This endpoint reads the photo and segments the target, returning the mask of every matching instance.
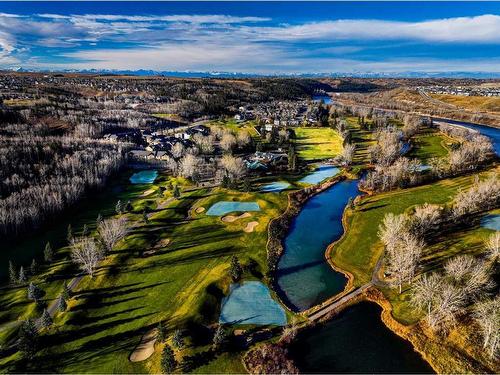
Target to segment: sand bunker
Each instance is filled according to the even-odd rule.
[[[142,336],[140,343],[138,345],[130,355],[128,359],[132,362],[137,362],[145,360],[149,358],[154,352],[154,347],[156,340],[156,329],[153,329],[148,332]]]
[[[256,221],[251,221],[253,222],[249,222],[245,227],[244,230],[246,233],[250,233],[254,231],[254,229],[259,223]]]
[[[145,191],[142,195],[144,197],[149,195],[153,193],[154,191],[155,193],[155,189],[149,189]]]
[[[157,251],[158,250],[165,247],[169,245],[171,241],[169,238],[165,238],[160,240],[154,245],[152,249],[144,252],[142,256],[147,257],[155,254]]]
[[[195,211],[198,215],[199,214],[205,211],[205,208],[203,207],[197,207]]]
[[[222,221],[227,223],[231,223],[236,221],[237,220],[249,217],[251,216],[251,214],[247,212],[244,213],[238,216],[230,215],[225,216],[221,218]]]

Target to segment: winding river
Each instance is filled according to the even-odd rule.
[[[277,273],[277,281],[278,289],[283,299],[292,310],[302,311],[322,302],[343,290],[347,281],[342,273],[334,271],[325,258],[325,251],[328,245],[340,238],[343,233],[342,216],[345,208],[350,198],[354,199],[360,192],[357,186],[359,180],[344,180],[309,199],[292,223],[289,233],[284,242],[284,252],[278,264]]]

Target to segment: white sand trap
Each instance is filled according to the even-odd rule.
[[[156,249],[165,247],[169,245],[171,241],[169,238],[165,238],[160,240],[155,244],[154,248]]]
[[[149,195],[155,192],[155,189],[149,189],[145,191],[142,195],[144,197]]]
[[[205,211],[205,208],[203,207],[200,207],[196,208],[195,212],[198,214],[199,214]]]
[[[244,230],[246,233],[250,233],[254,231],[255,227],[259,224],[257,221],[251,221],[253,222],[249,222],[245,227]]]
[[[227,223],[231,223],[236,221],[237,220],[249,217],[252,215],[248,212],[245,212],[238,216],[230,215],[225,216],[221,218],[222,221]]]
[[[140,342],[131,354],[130,353],[129,360],[132,362],[137,362],[145,360],[149,358],[154,352],[154,347],[156,340],[156,329],[153,329],[143,335]]]

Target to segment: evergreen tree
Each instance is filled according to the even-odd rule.
[[[184,345],[184,343],[181,330],[177,329],[176,331],[175,329],[172,339],[172,345],[177,349],[182,349],[182,348]]]
[[[50,263],[54,260],[53,259],[54,254],[49,241],[48,243],[47,241],[44,251],[44,258],[45,262]]]
[[[26,283],[27,279],[27,276],[23,266],[21,266],[19,272],[18,281],[21,285],[22,284]]]
[[[25,358],[31,359],[35,356],[38,346],[38,331],[35,324],[32,319],[27,319],[22,325],[19,331],[18,342],[18,348]]]
[[[118,200],[117,204],[116,202],[115,210],[117,214],[121,214],[122,212],[122,205],[121,200]]]
[[[229,176],[226,174],[225,174],[222,179],[221,184],[222,187],[225,188],[229,188],[231,183]]]
[[[40,318],[39,323],[41,327],[45,328],[49,328],[53,323],[52,316],[51,318],[50,314],[47,309],[44,309],[44,310],[41,317]]]
[[[231,259],[230,274],[233,280],[233,282],[236,282],[240,280],[242,273],[242,268],[237,257],[233,255]]]
[[[166,327],[162,324],[161,320],[158,324],[156,335],[156,339],[160,342],[164,342],[166,338]]]
[[[157,194],[158,198],[162,198],[163,196],[163,191],[161,187],[157,190]]]
[[[165,346],[162,352],[161,363],[161,368],[163,373],[168,374],[172,373],[175,369],[177,365],[173,350],[171,349],[169,345],[165,345]]]
[[[292,146],[289,147],[288,158],[288,167],[290,171],[295,171],[296,169],[296,162],[297,158],[295,150],[296,149]]]
[[[227,337],[226,333],[224,329],[220,324],[217,328],[213,338],[213,345],[214,349],[220,348],[224,343]]]
[[[28,287],[28,297],[29,299],[37,301],[41,299],[43,295],[43,290],[37,286],[37,285],[32,282],[31,281]]]
[[[102,217],[101,213],[99,213],[96,220],[96,225],[99,226],[99,224],[103,221],[103,217]]]
[[[9,282],[11,285],[15,285],[18,283],[18,279],[16,269],[12,261],[9,261]]]
[[[126,205],[126,208],[125,208],[127,212],[131,212],[133,211],[133,207],[130,200],[129,199]]]
[[[74,237],[73,234],[73,232],[71,224],[68,224],[67,231],[67,239],[68,243],[71,243]]]
[[[65,301],[69,300],[71,297],[71,291],[66,281],[65,281],[63,285],[63,289],[61,295]]]
[[[62,294],[61,294],[58,299],[58,309],[61,313],[62,312],[66,311],[67,307],[67,304]]]
[[[143,220],[146,225],[147,223],[148,225],[149,221],[148,215],[146,210],[144,210],[143,213]]]
[[[85,237],[89,235],[89,230],[87,224],[84,224],[82,231],[82,236]]]
[[[248,177],[244,177],[242,189],[244,192],[250,192],[251,188],[251,183]]]
[[[37,264],[36,259],[33,259],[31,264],[30,267],[30,271],[31,275],[36,275],[38,272],[38,262]]]
[[[173,196],[175,199],[179,199],[181,195],[178,185],[175,185],[173,189]]]

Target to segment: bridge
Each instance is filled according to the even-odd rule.
[[[334,298],[328,301],[318,309],[315,309],[309,312],[307,310],[304,315],[311,321],[317,320],[327,315],[327,314],[340,308],[346,304],[354,298],[358,296],[368,289],[374,285],[370,282],[360,287],[353,290],[340,298],[336,299]]]

